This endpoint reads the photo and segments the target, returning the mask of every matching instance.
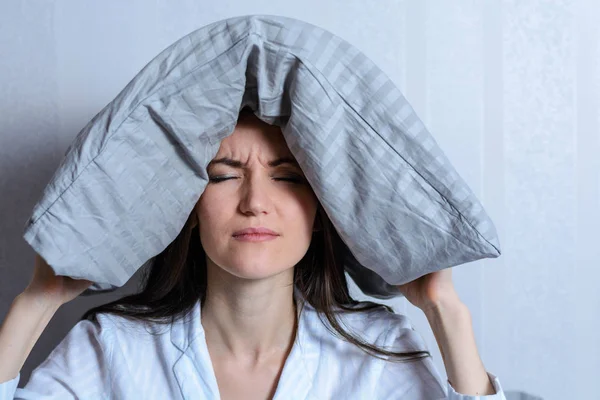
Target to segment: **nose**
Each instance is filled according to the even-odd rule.
[[[240,207],[240,211],[245,214],[249,214],[258,215],[262,213],[267,213],[271,212],[273,204],[270,194],[269,185],[269,181],[271,178],[267,176],[262,176],[258,173],[249,173],[247,177],[244,178],[241,190]]]

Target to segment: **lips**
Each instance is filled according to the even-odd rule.
[[[264,235],[279,236],[277,235],[279,234],[274,231],[264,227],[250,227],[240,230],[239,230],[233,233],[233,236],[250,235],[254,234],[255,235]]]

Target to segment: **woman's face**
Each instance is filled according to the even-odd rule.
[[[209,181],[196,206],[199,225],[200,239],[207,256],[207,264],[209,268],[217,266],[235,276],[246,279],[264,279],[291,270],[304,256],[310,244],[318,205],[318,201],[287,145],[279,127],[265,123],[253,115],[242,115],[233,133],[222,141],[217,154],[207,169]],[[274,239],[265,241],[244,241],[233,237],[235,232],[250,227],[262,227],[270,229],[278,234]],[[227,158],[242,164],[239,168],[215,160]],[[268,163],[281,158],[292,160],[272,167]]]

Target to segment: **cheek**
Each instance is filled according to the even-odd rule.
[[[219,214],[225,210],[223,202],[219,202],[209,196],[204,196],[204,193],[196,205],[195,209],[197,217],[199,221],[199,231],[201,239],[211,241],[211,237],[217,234],[218,231],[222,228],[219,221],[223,221],[226,217]]]
[[[316,214],[319,202],[317,197],[313,192],[309,192],[300,198],[300,205],[306,214],[312,217]]]
[[[200,197],[196,205],[196,210],[201,219],[209,218],[215,212],[209,212],[209,210],[219,210],[224,203],[228,201],[232,197],[223,194],[223,193],[216,190],[209,185],[207,185],[204,191]]]
[[[286,209],[287,210],[285,218],[290,220],[289,223],[298,226],[310,226],[313,222],[317,212],[318,202],[314,196],[305,196],[302,198],[297,198],[293,201],[288,202]]]

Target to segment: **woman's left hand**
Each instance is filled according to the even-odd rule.
[[[430,273],[405,284],[397,286],[410,303],[424,311],[425,311],[446,301],[458,301],[459,299],[454,287],[452,280],[452,268],[446,268],[441,270]]]
[[[493,385],[479,356],[472,326],[471,317],[468,309],[460,300],[452,282],[452,268],[447,268],[430,273],[405,284],[397,286],[410,303],[419,308],[425,313],[439,347],[446,371],[448,382],[456,392],[471,396],[487,395],[496,393]]]

